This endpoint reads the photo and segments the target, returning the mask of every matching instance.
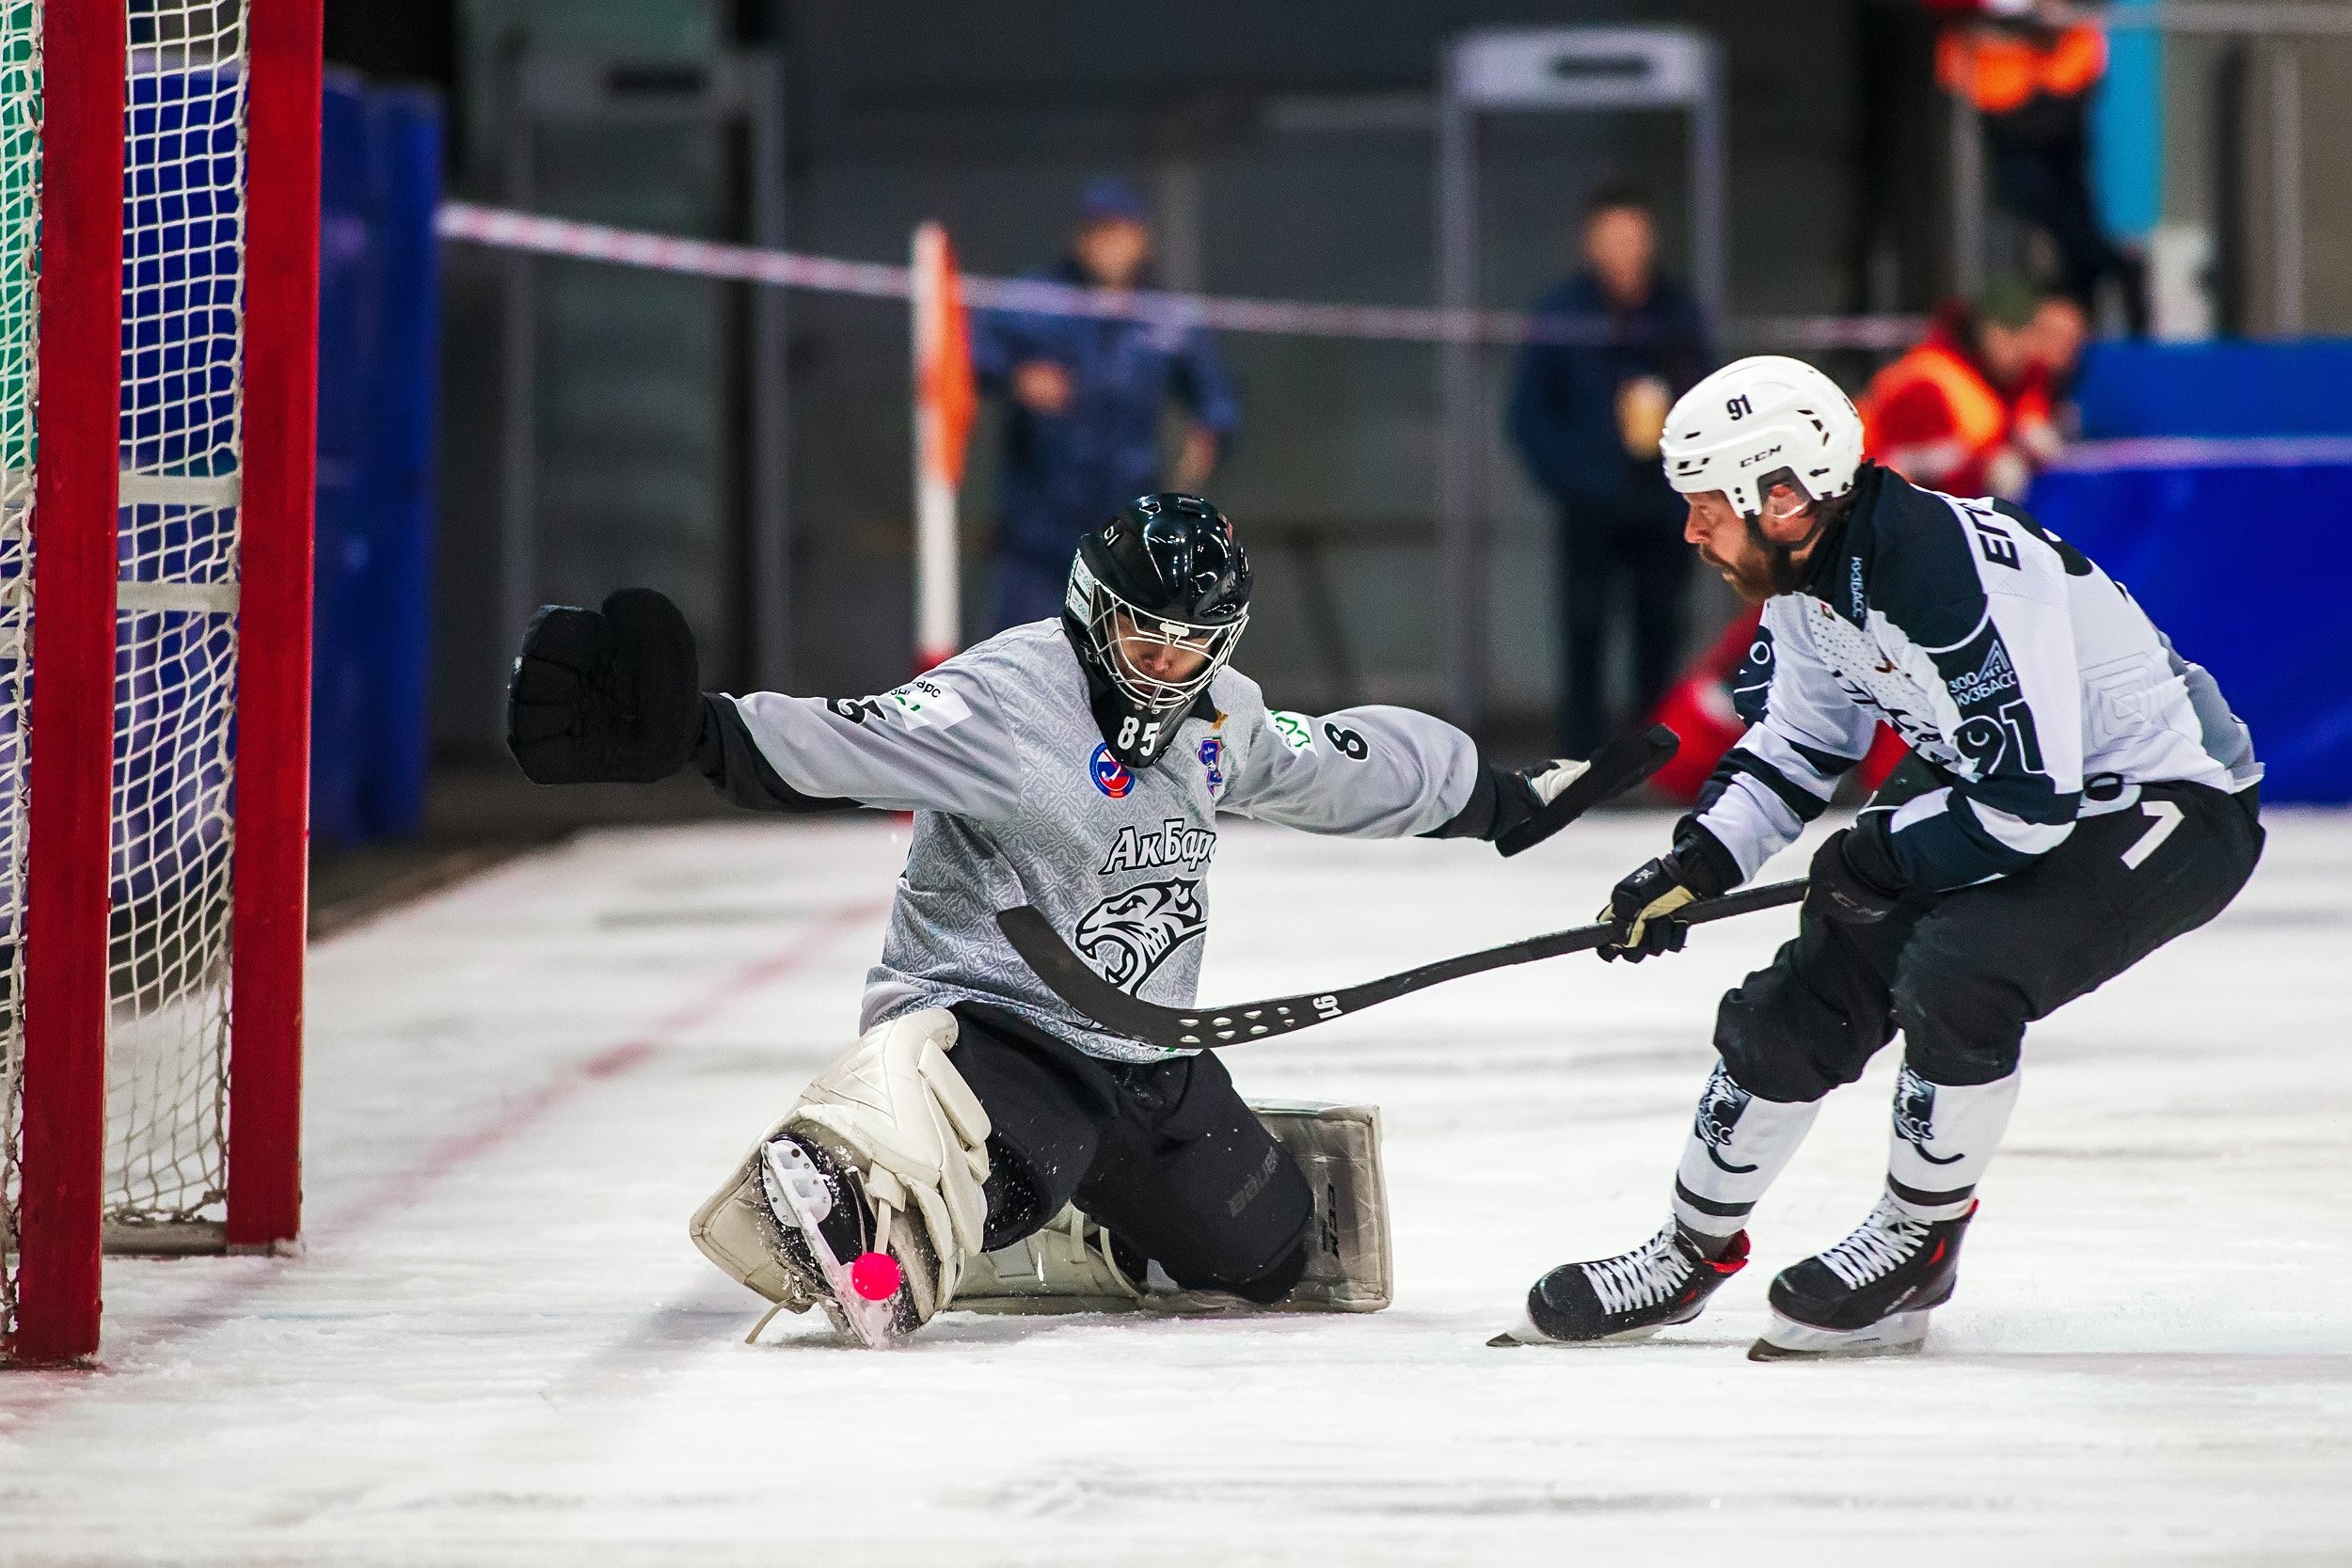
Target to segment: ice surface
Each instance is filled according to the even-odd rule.
[[[1483,1348],[1541,1270],[1648,1235],[1706,1069],[1715,996],[1794,927],[1788,910],[1701,930],[1683,956],[1629,969],[1579,957],[1456,984],[1228,1058],[1249,1093],[1376,1101],[1386,1115],[1400,1299],[1382,1315],[1213,1321],[946,1317],[896,1354],[836,1350],[812,1317],[740,1343],[762,1305],[705,1264],[684,1238],[685,1217],[849,1031],[902,842],[888,821],[706,827],[599,835],[507,867],[317,948],[310,995],[307,1255],[281,1259],[109,1260],[104,1373],[0,1376],[0,1561],[1016,1564],[2345,1560],[2352,1556],[2352,1257],[2344,1241],[2352,1055],[2352,816],[2277,813],[2262,874],[2224,918],[2036,1029],[2010,1140],[1988,1178],[1961,1289],[1919,1358],[1843,1364],[1748,1364],[1771,1270],[1840,1235],[1869,1207],[1881,1174],[1891,1058],[1838,1097],[1755,1223],[1758,1258],[1702,1321],[1653,1345],[1586,1351]],[[1662,816],[1586,822],[1520,861],[1459,843],[1357,844],[1234,827],[1220,848],[1206,1000],[1299,990],[1588,918],[1615,877],[1663,844]]]

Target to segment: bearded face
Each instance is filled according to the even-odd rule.
[[[1767,513],[1761,519],[1741,515],[1721,491],[1689,494],[1685,537],[1703,560],[1749,604],[1760,605],[1770,598],[1795,591],[1802,577],[1808,547],[1820,530],[1819,510],[1785,486],[1776,486],[1767,499]]]

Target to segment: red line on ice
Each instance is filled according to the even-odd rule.
[[[880,913],[886,904],[877,899],[822,915],[784,949],[746,966],[719,986],[661,1016],[645,1032],[566,1069],[479,1126],[445,1140],[416,1164],[347,1209],[334,1213],[310,1233],[323,1240],[354,1233],[413,1203],[454,1171],[519,1138],[555,1110],[596,1085],[628,1074],[655,1057],[675,1038],[801,966],[849,927]]]
[[[869,900],[818,916],[783,948],[739,969],[721,983],[661,1015],[644,1032],[560,1070],[519,1101],[501,1106],[486,1122],[440,1142],[415,1164],[305,1233],[321,1240],[345,1238],[418,1201],[458,1170],[514,1142],[590,1087],[628,1075],[657,1057],[680,1036],[806,963],[848,929],[882,912],[886,900]],[[169,1322],[128,1338],[130,1348],[148,1353],[230,1319],[246,1300],[266,1291],[296,1259],[283,1259],[274,1267],[238,1268],[239,1278],[226,1282]],[[0,1384],[0,1436],[21,1439],[28,1423],[88,1385],[87,1372],[10,1372]]]

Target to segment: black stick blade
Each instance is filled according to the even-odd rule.
[[[1437,961],[1349,987],[1216,1007],[1170,1008],[1132,996],[1102,978],[1063,941],[1044,913],[1025,904],[999,911],[995,921],[1014,950],[1063,1002],[1104,1030],[1139,1041],[1176,1050],[1219,1048],[1311,1027],[1454,978],[1603,946],[1614,933],[1613,925],[1599,924],[1546,934]],[[1807,884],[1798,879],[1743,890],[1685,906],[1676,916],[1681,924],[1699,924],[1799,902]]]
[[[1649,779],[1678,752],[1679,741],[1674,730],[1660,724],[1643,733],[1612,741],[1594,754],[1584,770],[1560,795],[1523,822],[1496,839],[1498,850],[1506,857],[1517,855],[1549,838],[1593,807],[1630,790]]]

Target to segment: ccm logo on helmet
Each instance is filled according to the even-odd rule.
[[[1770,448],[1740,460],[1738,467],[1744,469],[1755,466],[1782,453],[1785,449],[1785,443],[1778,443]]]

